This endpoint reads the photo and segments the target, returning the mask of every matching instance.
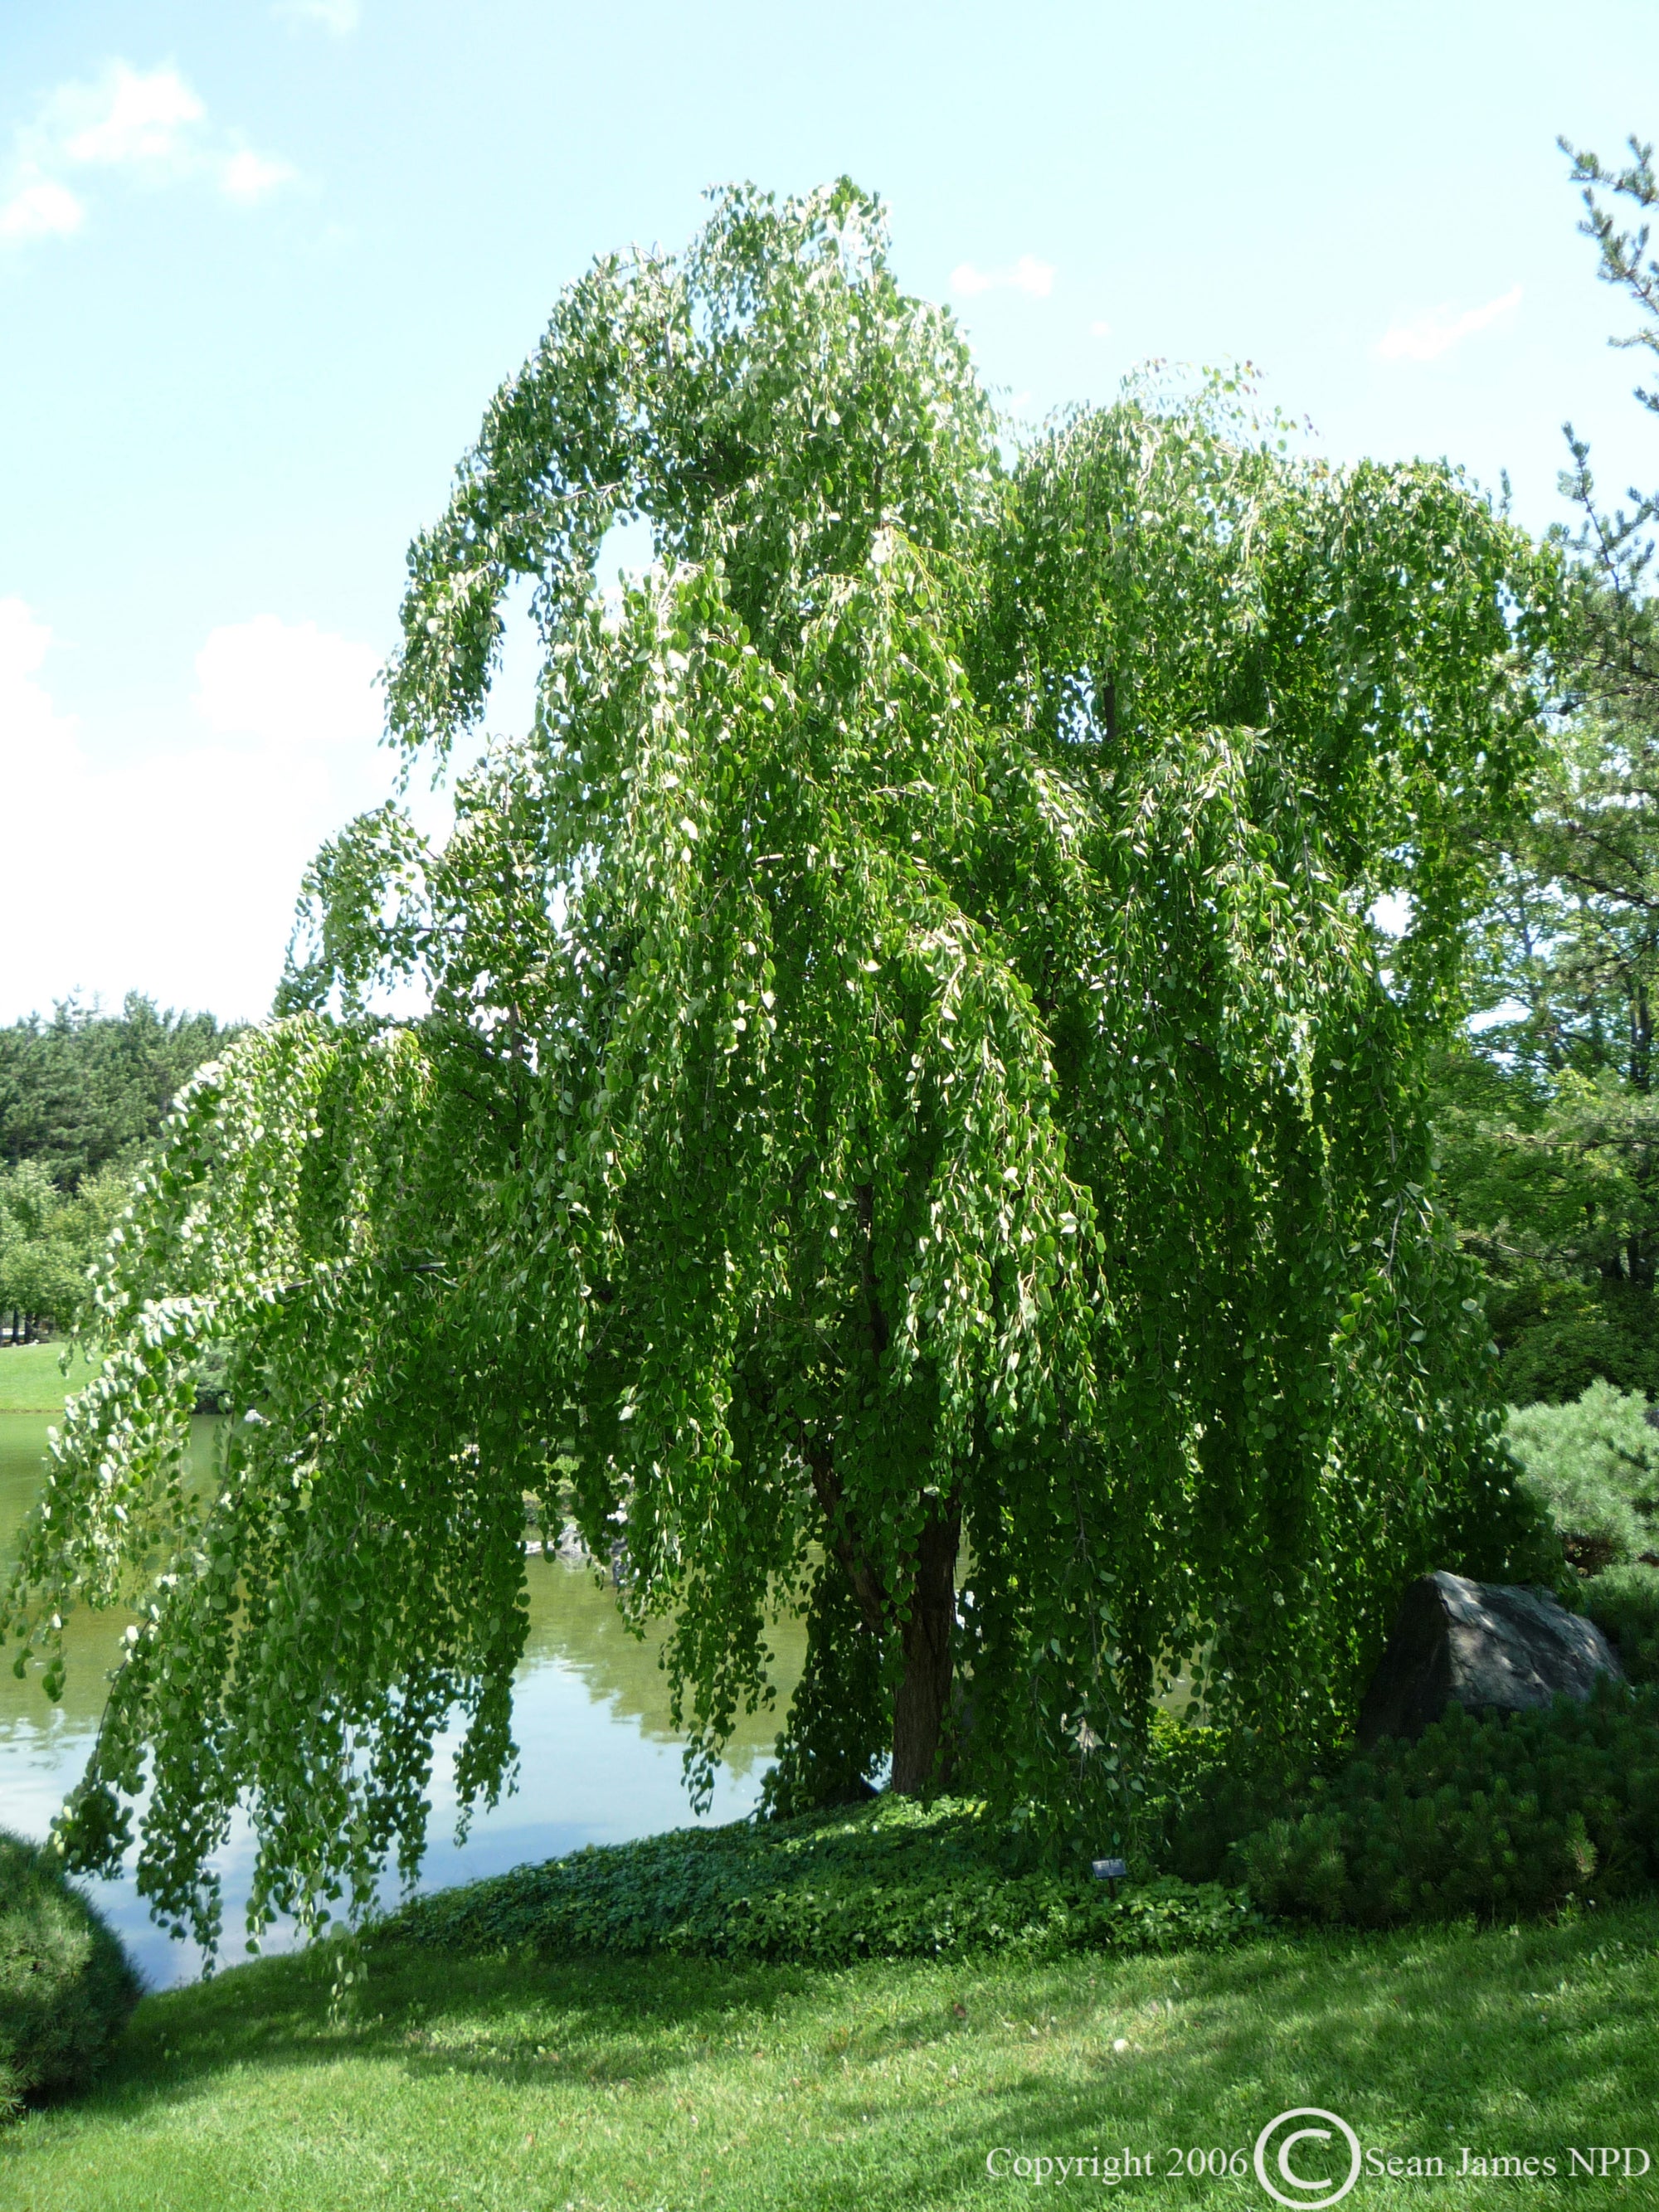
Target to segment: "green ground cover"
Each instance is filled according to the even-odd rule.
[[[63,1345],[53,1342],[0,1346],[0,1412],[60,1412],[70,1393],[83,1387],[96,1370],[95,1365],[78,1358],[67,1377],[59,1370]]]
[[[696,2208],[954,2207],[1024,2200],[1031,2184],[987,2177],[988,2154],[1150,2155],[1152,2174],[1122,2183],[1114,2201],[1149,2205],[1267,2203],[1253,2178],[1170,2177],[1170,2152],[1249,2149],[1264,2123],[1291,2106],[1317,2104],[1341,2114],[1382,2157],[1441,2156],[1445,2180],[1362,2176],[1354,2206],[1652,2203],[1653,2179],[1565,2178],[1570,2148],[1659,2142],[1659,1906],[1645,1902],[1595,1911],[1576,1923],[1420,1929],[1386,1936],[1272,1936],[1225,1951],[1041,1963],[878,1963],[837,1971],[666,1958],[546,1961],[379,1945],[355,2016],[331,2024],[326,1969],[307,1960],[267,1960],[143,2002],[112,2075],[81,2105],[33,2116],[0,2137],[0,2203],[14,2212],[222,2212],[222,2208],[499,2208],[501,2212]],[[1459,2177],[1465,2145],[1474,2156],[1555,2157],[1564,2173],[1528,2181]],[[1062,2185],[1060,2202],[1101,2197],[1093,2178]]]
[[[835,1967],[875,1958],[960,1958],[1012,1951],[1031,1959],[1082,1950],[1175,1951],[1237,1941],[1263,1924],[1242,1890],[1166,1879],[1103,1887],[1081,1866],[1064,1871],[1036,1868],[971,1800],[939,1800],[927,1806],[886,1793],[863,1807],[756,1825],[742,1820],[705,1830],[682,1829],[621,1845],[601,1846],[413,1900],[382,1933],[446,1953],[530,1949],[544,1955],[656,1953]]]

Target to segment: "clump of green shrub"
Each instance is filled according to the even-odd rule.
[[[1237,1840],[1264,1825],[1304,1793],[1316,1768],[1316,1760],[1249,1731],[1230,1733],[1216,1728],[1190,1726],[1160,1711],[1152,1719],[1142,1776],[1143,1789],[1133,1827],[1132,1856],[1193,1884],[1240,1880],[1232,1857]]]
[[[1644,1285],[1600,1278],[1589,1283],[1543,1275],[1524,1267],[1510,1280],[1488,1279],[1485,1291],[1486,1316],[1501,1353],[1497,1378],[1499,1389],[1511,1403],[1529,1407],[1539,1401],[1559,1406],[1577,1398],[1598,1377],[1623,1390],[1644,1394],[1659,1391],[1659,1344],[1656,1344],[1652,1294]]]
[[[1454,1706],[1414,1744],[1388,1740],[1329,1776],[1310,1775],[1299,1808],[1243,1838],[1231,1857],[1256,1903],[1269,1914],[1378,1925],[1410,1920],[1542,1913],[1577,1897],[1613,1898],[1647,1887],[1659,1876],[1659,1687],[1632,1691],[1604,1677],[1587,1703],[1559,1698],[1553,1706],[1506,1717],[1472,1717]]]
[[[623,1845],[596,1847],[472,1886],[412,1900],[383,1926],[384,1937],[461,1951],[530,1947],[546,1954],[648,1952],[837,1966],[872,1958],[948,1958],[997,1952],[1040,1957],[1089,1948],[1159,1950],[1218,1945],[1260,1923],[1241,1893],[1166,1879],[1123,1886],[1115,1896],[1082,1869],[1064,1873],[1020,1867],[976,1803],[885,1798],[849,1814],[683,1831]]]
[[[46,1850],[0,1830],[0,2118],[12,2115],[25,2105],[69,2095],[88,2084],[105,2063],[138,1999],[140,1983],[119,1942],[88,1900],[66,1880],[56,1859]]]
[[[1521,1486],[1547,1511],[1570,1560],[1590,1576],[1659,1549],[1659,1431],[1649,1423],[1646,1398],[1597,1379],[1573,1403],[1511,1408],[1505,1437],[1522,1468]]]
[[[1659,1571],[1638,1564],[1609,1569],[1585,1583],[1583,1596],[1586,1612],[1615,1646],[1627,1677],[1634,1684],[1659,1682]]]

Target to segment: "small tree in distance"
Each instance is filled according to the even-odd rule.
[[[72,1407],[7,1614],[59,1674],[53,1617],[137,1586],[143,1615],[64,1835],[78,1865],[110,1863],[149,1765],[140,1882],[164,1916],[212,1936],[217,1901],[204,1865],[243,1797],[259,1839],[253,1913],[366,1901],[386,1854],[419,1859],[433,1732],[459,1705],[462,1800],[492,1798],[508,1767],[511,1672],[524,1636],[524,1494],[562,1485],[590,1546],[623,1545],[624,1607],[673,1616],[666,1662],[702,1781],[739,1709],[765,1697],[768,1620],[805,1605],[811,1658],[784,1766],[799,1792],[891,1752],[894,1787],[921,1791],[942,1775],[954,1674],[973,1676],[965,1772],[1055,1838],[1104,1832],[1158,1685],[1194,1651],[1207,1711],[1318,1740],[1345,1723],[1403,1580],[1430,1565],[1503,1568],[1524,1535],[1486,1402],[1486,1330],[1430,1205],[1419,1064],[1477,882],[1474,854],[1531,757],[1525,658],[1541,589],[1523,541],[1443,467],[1330,469],[1294,458],[1229,381],[1070,416],[1008,465],[951,320],[896,289],[878,206],[845,182],[789,204],[731,191],[685,259],[603,259],[562,297],[538,352],[495,398],[444,518],[416,544],[388,707],[395,741],[438,761],[483,715],[508,587],[532,576],[544,659],[535,721],[459,781],[454,835],[431,850],[394,805],[353,824],[316,861],[281,1013],[187,1094],[102,1284],[106,1372]],[[230,1346],[222,1479],[200,1495],[182,1477],[190,1371],[208,1342]],[[593,564],[614,520],[647,517],[658,564],[608,608]],[[1384,976],[1367,913],[1391,889],[1414,917]],[[431,1012],[404,1022],[368,1012],[381,983],[420,978]]]

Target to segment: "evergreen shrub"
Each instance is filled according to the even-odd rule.
[[[118,1940],[88,1900],[68,1881],[51,1852],[0,1830],[0,2117],[14,2116],[23,2106],[70,2095],[88,2084],[104,2064],[138,2000],[139,1981]]]
[[[1262,1826],[1305,1792],[1316,1763],[1247,1729],[1232,1735],[1214,1728],[1189,1726],[1160,1711],[1152,1723],[1139,1816],[1129,1843],[1133,1859],[1194,1884],[1241,1879],[1233,1861],[1239,1839]]]
[[[1505,1437],[1522,1467],[1521,1486],[1547,1510],[1572,1563],[1592,1576],[1610,1565],[1627,1564],[1659,1547],[1659,1432],[1648,1419],[1648,1401],[1637,1392],[1621,1392],[1597,1379],[1571,1405],[1533,1404],[1510,1411]]]
[[[1659,1571],[1641,1563],[1608,1569],[1588,1581],[1582,1594],[1585,1611],[1615,1645],[1628,1679],[1634,1684],[1659,1682]]]
[[[1243,1838],[1229,1862],[1266,1913],[1366,1924],[1542,1913],[1575,1899],[1617,1898],[1648,1887],[1659,1875],[1659,1686],[1632,1690],[1604,1677],[1587,1703],[1560,1698],[1553,1706],[1506,1717],[1471,1717],[1455,1705],[1414,1744],[1387,1740],[1332,1774],[1310,1774],[1296,1808]]]

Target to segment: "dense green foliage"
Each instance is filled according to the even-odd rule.
[[[131,1194],[129,1172],[111,1164],[87,1178],[69,1195],[52,1181],[40,1161],[28,1160],[0,1170],[0,1322],[9,1342],[27,1341],[46,1323],[71,1328],[88,1304],[90,1273]]]
[[[56,1856],[0,1829],[0,2120],[10,2117],[25,2103],[64,2096],[83,2088],[105,2065],[139,1996],[138,1981],[118,1942],[88,1901],[68,1882]]]
[[[531,576],[545,659],[534,724],[460,780],[451,842],[429,850],[395,806],[358,821],[318,860],[280,1024],[245,1039],[186,1094],[100,1290],[104,1373],[70,1409],[3,1619],[61,1677],[56,1623],[74,1602],[131,1599],[141,1616],[64,1839],[82,1866],[110,1863],[149,1770],[138,1881],[164,1917],[213,1938],[217,1900],[204,1863],[243,1798],[259,1842],[253,1911],[364,1906],[386,1855],[418,1860],[433,1731],[459,1707],[462,1799],[492,1796],[508,1765],[511,1671],[523,1638],[524,1493],[556,1489],[599,1557],[620,1545],[627,1611],[672,1617],[667,1659],[701,1785],[738,1710],[763,1695],[766,1619],[815,1597],[823,1684],[873,1646],[861,1744],[828,1693],[805,1701],[836,1733],[797,1763],[864,1771],[890,1745],[901,1792],[937,1781],[956,1674],[972,1675],[966,1783],[1073,1851],[1108,1840],[1156,1687],[1198,1654],[1197,1698],[1218,1719],[1319,1741],[1344,1727],[1406,1580],[1429,1565],[1532,1572],[1540,1539],[1499,1446],[1479,1303],[1431,1202],[1422,1053],[1448,1000],[1480,861],[1529,767],[1540,580],[1525,541],[1451,471],[1304,461],[1229,388],[1130,393],[1043,436],[1010,469],[951,319],[896,289],[878,207],[845,184],[787,204],[730,192],[686,258],[605,259],[562,297],[538,351],[495,399],[446,516],[416,542],[389,702],[396,737],[439,759],[483,716],[507,591]],[[181,1454],[196,1362],[226,1346],[223,1479],[192,1487]],[[648,517],[659,563],[607,609],[592,565],[610,525]],[[382,982],[416,975],[431,1014],[397,1023],[365,1012]],[[1383,975],[1368,912],[1391,890],[1413,915]]]
[[[1565,584],[1553,653],[1555,729],[1520,834],[1499,838],[1491,898],[1475,934],[1474,1005],[1497,1018],[1442,1064],[1437,1088],[1443,1182],[1461,1231],[1492,1278],[1487,1307],[1502,1353],[1504,1394],[1516,1402],[1572,1400],[1598,1376],[1619,1388],[1659,1394],[1659,1126],[1654,1099],[1656,1007],[1659,1003],[1659,604],[1650,590],[1656,497],[1611,512],[1600,504],[1587,447],[1567,426],[1571,465],[1561,479],[1577,524],[1551,533]],[[1659,335],[1659,266],[1647,253],[1647,231],[1619,228],[1620,202],[1646,222],[1659,198],[1650,150],[1634,145],[1630,166],[1610,172],[1589,152],[1574,156],[1601,272],[1640,313],[1638,328],[1613,343],[1651,349]]]
[[[1530,1066],[1499,1024],[1481,1033],[1474,1048],[1448,1054],[1439,1063],[1436,1089],[1439,1181],[1465,1246],[1486,1272],[1486,1311],[1500,1354],[1498,1387],[1512,1404],[1565,1403],[1598,1379],[1621,1391],[1659,1394],[1659,1317],[1644,1259],[1653,1231],[1648,1167],[1654,1132],[1651,1102],[1613,1064],[1594,1073]]]
[[[58,1006],[48,1024],[34,1017],[0,1030],[0,1328],[9,1341],[32,1338],[44,1328],[73,1328],[86,1306],[88,1273],[128,1196],[131,1173],[145,1148],[154,1142],[173,1098],[200,1065],[230,1045],[239,1031],[220,1029],[210,1015],[160,1013],[150,1000],[133,994],[118,1016],[104,1015],[70,1001]]]
[[[1522,1486],[1537,1499],[1561,1538],[1568,1559],[1588,1574],[1659,1553],[1659,1431],[1650,1419],[1647,1401],[1634,1393],[1625,1394],[1598,1380],[1571,1405],[1538,1404],[1511,1411],[1504,1433],[1523,1469]]]
[[[884,1732],[884,1693],[878,1642],[860,1632],[856,1596],[837,1561],[830,1557],[820,1561],[807,1595],[805,1664],[790,1706],[787,1729],[777,1739],[775,1761],[763,1781],[762,1808],[775,1818],[798,1815],[817,1808],[854,1803],[872,1794]],[[942,1780],[948,1784],[955,1772],[954,1744],[947,1741]],[[960,1697],[951,1723],[961,1715]]]
[[[35,1016],[0,1029],[0,1163],[33,1162],[65,1193],[106,1166],[130,1166],[155,1136],[173,1101],[195,1069],[226,1049],[240,1031],[221,1027],[211,1015],[160,1012],[148,997],[130,994],[119,1015],[107,1014],[68,1001],[59,1005],[48,1022]]]
[[[1471,1717],[1455,1705],[1414,1744],[1386,1740],[1325,1780],[1316,1776],[1302,1807],[1241,1841],[1236,1856],[1252,1897],[1267,1912],[1382,1924],[1405,1920],[1507,1917],[1548,1911],[1575,1899],[1620,1897],[1650,1889],[1659,1875],[1659,1688],[1630,1692],[1603,1676],[1587,1704],[1559,1698],[1553,1706],[1506,1717]]]
[[[1633,1683],[1659,1683],[1659,1571],[1641,1564],[1609,1569],[1594,1577],[1584,1590],[1584,1610],[1613,1644],[1626,1674]]]
[[[981,1806],[941,1798],[927,1806],[892,1796],[854,1814],[685,1831],[619,1846],[601,1847],[410,1902],[386,1926],[385,1936],[457,1952],[527,1945],[546,1954],[655,1952],[836,1966],[877,1957],[1055,1956],[1078,1949],[1188,1949],[1235,1940],[1260,1925],[1241,1893],[1165,1880],[1125,1887],[1115,1897],[1084,1872],[1059,1875],[1018,1864],[1012,1838],[988,1828]]]
[[[1158,1872],[1196,1886],[1241,1880],[1233,1856],[1238,1842],[1276,1816],[1306,1790],[1311,1776],[1324,1770],[1317,1751],[1250,1731],[1232,1733],[1177,1720],[1161,1711],[1153,1720],[1127,1841],[1135,1872]],[[1340,1749],[1327,1755],[1339,1760],[1346,1754]]]

